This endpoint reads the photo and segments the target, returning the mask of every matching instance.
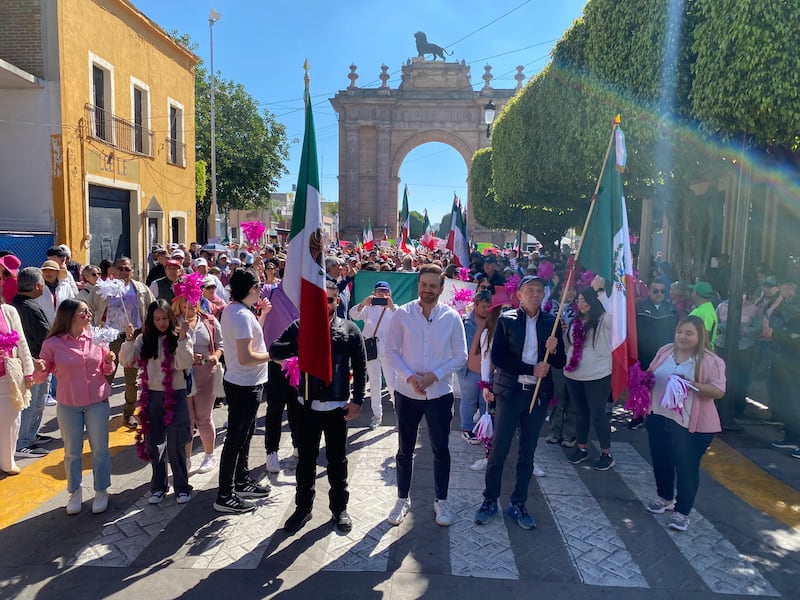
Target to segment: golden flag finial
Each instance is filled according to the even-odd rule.
[[[619,125],[621,124],[621,115],[618,113],[615,117],[612,124]]]
[[[309,64],[307,59],[305,59],[304,62],[303,67],[305,72],[304,77],[304,82],[307,87],[310,81],[309,72]]]

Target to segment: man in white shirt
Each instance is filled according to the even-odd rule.
[[[419,298],[402,306],[395,312],[387,335],[385,351],[387,364],[396,372],[395,408],[398,421],[399,448],[396,456],[397,464],[398,500],[386,520],[393,525],[400,525],[410,508],[409,492],[412,476],[414,451],[420,422],[425,416],[434,460],[434,478],[436,498],[433,502],[437,525],[448,526],[453,520],[446,504],[450,469],[450,457],[448,444],[453,402],[452,374],[464,367],[467,361],[467,349],[465,335],[459,314],[449,306],[438,302],[444,286],[444,275],[439,265],[427,264],[420,267],[418,287]]]

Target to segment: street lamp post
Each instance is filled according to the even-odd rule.
[[[487,125],[486,132],[486,137],[490,139],[491,132],[491,128],[496,112],[496,107],[494,103],[490,100],[484,107],[484,118]]]
[[[219,241],[219,231],[218,225],[219,217],[218,213],[217,196],[215,130],[215,80],[214,63],[213,40],[213,25],[221,16],[219,12],[212,8],[209,14],[210,46],[210,150],[211,172],[211,204],[208,222],[208,241],[214,243]]]

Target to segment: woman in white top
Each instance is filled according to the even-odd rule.
[[[610,421],[605,409],[611,390],[612,354],[610,344],[610,332],[611,320],[594,288],[588,287],[580,291],[577,298],[578,313],[567,328],[564,338],[567,354],[567,364],[564,369],[568,393],[576,412],[577,447],[568,461],[575,465],[589,459],[587,446],[590,424],[594,425],[601,450],[601,455],[594,465],[595,470],[608,470],[615,464],[610,449]]]

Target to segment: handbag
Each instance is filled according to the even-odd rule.
[[[31,396],[30,391],[25,384],[25,382],[21,359],[16,357],[4,357],[4,362],[10,397],[15,408],[20,411],[26,408],[30,405]]]
[[[381,314],[373,332],[373,336],[365,338],[364,341],[367,361],[378,359],[378,352],[377,343],[378,339],[375,334],[376,334],[386,310],[386,306],[382,310]]]

